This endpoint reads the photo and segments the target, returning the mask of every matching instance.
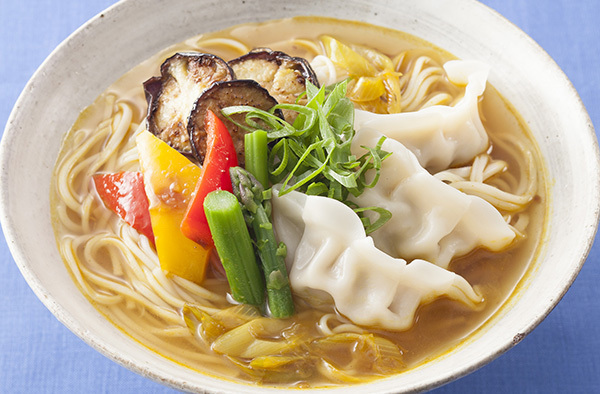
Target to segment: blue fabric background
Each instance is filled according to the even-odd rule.
[[[4,239],[0,236],[0,392],[5,393],[166,393],[172,390],[137,375],[107,359],[89,347],[54,318],[31,291],[12,260]],[[597,241],[579,276],[564,298],[542,324],[513,349],[483,368],[457,381],[435,390],[439,393],[471,392],[584,393],[600,392],[600,246]],[[578,91],[595,125],[600,125],[600,43],[600,23],[600,0],[549,0],[545,1],[503,0],[483,0],[485,4],[498,11],[537,41],[556,61],[571,80]],[[0,0],[0,125],[3,129],[12,107],[24,85],[46,56],[66,37],[88,19],[112,4],[113,0]]]

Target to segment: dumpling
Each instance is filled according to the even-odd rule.
[[[390,138],[400,142],[415,154],[420,164],[432,173],[471,161],[474,157],[487,149],[489,144],[488,137],[480,118],[478,108],[479,97],[484,92],[489,71],[489,65],[476,61],[455,60],[443,64],[450,81],[457,85],[466,85],[464,95],[455,106],[437,105],[413,112],[390,114],[377,114],[355,109],[355,129],[359,132],[363,130],[376,130]]]
[[[379,182],[372,188],[367,188],[359,197],[354,197],[353,201],[362,207],[377,206],[389,210],[392,214],[392,218],[378,230],[371,234],[377,247],[392,256],[405,258],[409,260],[419,258],[429,261],[445,269],[454,256],[465,255],[479,246],[494,251],[502,250],[510,244],[516,236],[515,232],[493,206],[479,197],[468,195],[444,183],[422,168],[415,155],[398,141],[387,138],[382,146],[382,150],[393,153],[383,162]],[[376,131],[364,129],[355,135],[352,145],[353,154],[361,155],[364,151],[360,146],[375,146],[382,135]]]
[[[470,306],[474,306],[482,300],[463,277],[423,260],[415,260],[408,264],[405,260],[393,258],[375,247],[371,237],[366,236],[362,223],[352,209],[337,200],[318,196],[308,196],[294,191],[279,197],[275,191],[273,199],[273,220],[278,239],[288,246],[287,262],[291,286],[295,293],[314,304],[333,300],[338,311],[358,325],[375,326],[391,330],[406,330],[412,326],[417,308],[443,295]]]

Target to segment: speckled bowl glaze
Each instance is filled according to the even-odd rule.
[[[210,0],[192,1],[124,0],[95,17],[70,36],[47,59],[26,86],[9,119],[0,148],[1,161],[0,195],[3,230],[17,265],[35,293],[54,315],[73,332],[104,355],[142,375],[178,389],[195,392],[250,393],[279,391],[234,383],[199,374],[159,356],[126,336],[99,314],[75,286],[59,256],[52,229],[49,199],[50,180],[62,137],[85,107],[112,82],[139,62],[169,45],[205,31],[219,30],[234,24],[304,15],[319,15],[361,21],[401,30],[425,39],[461,58],[474,58],[493,64],[490,81],[518,110],[536,138],[547,166],[550,188],[550,210],[541,255],[504,307],[478,331],[445,355],[400,375],[364,385],[324,390],[329,393],[382,393],[430,389],[466,374],[495,358],[517,343],[543,319],[562,297],[580,270],[593,241],[599,214],[599,161],[597,144],[592,124],[577,94],[566,77],[548,55],[530,38],[494,11],[473,0],[337,0],[282,3],[276,0]],[[45,144],[31,143],[43,137]]]

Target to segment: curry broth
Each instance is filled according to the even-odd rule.
[[[538,170],[537,197],[527,210],[530,217],[526,237],[503,253],[493,253],[483,250],[477,250],[452,262],[450,269],[463,276],[484,298],[482,305],[475,311],[457,302],[441,299],[419,308],[413,327],[405,332],[392,332],[376,329],[370,330],[392,340],[403,349],[406,370],[412,368],[453,348],[483,324],[507,299],[535,257],[544,224],[546,209],[545,187],[542,170]],[[159,73],[159,67],[163,60],[178,51],[197,51],[213,53],[227,60],[241,55],[235,50],[212,44],[198,47],[197,42],[207,42],[216,37],[240,40],[250,47],[268,47],[274,50],[280,50],[294,56],[313,57],[306,42],[293,39],[314,40],[321,34],[331,35],[341,40],[375,48],[392,57],[403,50],[417,48],[436,51],[441,60],[451,60],[451,55],[407,34],[366,24],[322,18],[301,17],[291,19],[232,27],[220,32],[204,34],[187,40],[152,57],[133,69],[108,88],[78,119],[73,129],[94,129],[110,110],[105,98],[110,95],[127,100],[134,110],[133,123],[142,123],[146,112],[146,103],[142,87],[144,81]],[[526,144],[534,155],[537,169],[543,168],[538,151],[525,126],[513,110],[489,84],[481,104],[482,118],[486,130],[492,135],[499,133],[509,134]],[[234,380],[253,381],[231,364],[229,368],[212,364],[202,355],[212,351],[204,344],[176,337],[160,354],[178,363],[203,373]],[[311,331],[316,331],[316,324],[324,312],[316,311],[300,301],[297,305],[298,313],[291,319]],[[119,328],[145,346],[156,351],[153,334],[134,328],[136,317],[131,315],[132,326]],[[217,273],[209,271],[206,287],[216,292],[227,293],[227,282]],[[296,380],[287,383],[299,387],[328,385],[332,382],[314,381],[300,374]],[[95,303],[97,307],[109,320],[114,321],[114,310]],[[494,158],[510,160],[509,156],[498,147],[492,146]],[[73,138],[67,138],[61,156],[74,144],[80,143]],[[127,302],[122,302],[120,314],[129,314]],[[345,354],[332,356],[343,365]],[[110,266],[109,255],[104,263]],[[57,228],[58,235],[66,230]],[[158,317],[143,317],[159,321]],[[509,171],[516,163],[510,163]],[[278,37],[274,43],[271,37]]]

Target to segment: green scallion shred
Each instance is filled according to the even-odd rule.
[[[222,113],[232,121],[231,114],[245,114],[245,124],[237,124],[247,131],[262,130],[266,131],[269,144],[268,165],[269,179],[272,184],[281,183],[280,196],[295,190],[311,195],[327,196],[343,202],[350,206],[349,195],[359,196],[366,188],[372,188],[379,180],[382,162],[391,154],[381,149],[385,136],[379,140],[375,147],[362,146],[367,152],[358,158],[351,153],[351,144],[355,133],[354,126],[354,106],[346,96],[348,80],[346,80],[331,86],[319,88],[307,81],[305,96],[307,101],[306,105],[292,104],[278,104],[268,111],[246,106],[234,106],[223,109]],[[382,226],[391,216],[391,212],[379,207],[368,207],[357,211],[365,226],[365,230],[369,233]],[[278,108],[297,112],[297,117],[292,125],[275,115]],[[373,223],[362,214],[366,211],[372,211],[378,213],[378,219]],[[367,177],[370,172],[375,174]]]

